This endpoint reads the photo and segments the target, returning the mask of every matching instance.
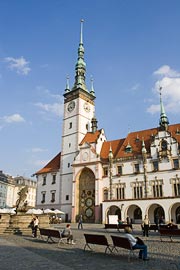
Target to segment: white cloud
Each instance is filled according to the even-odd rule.
[[[156,75],[160,75],[170,77],[178,77],[180,76],[180,72],[178,72],[170,68],[170,66],[166,65],[161,66],[158,70],[154,71],[154,73],[152,74]]]
[[[26,75],[30,72],[31,68],[29,66],[29,62],[25,60],[26,59],[22,56],[19,58],[7,57],[4,59],[8,64],[9,69],[14,70],[19,74]]]
[[[159,88],[161,85],[162,89],[162,97],[166,112],[176,113],[180,113],[180,72],[172,69],[167,65],[164,65],[154,72],[153,74],[162,76],[161,77],[161,78],[155,82],[154,88],[155,92],[159,95]],[[147,110],[148,113],[149,111],[152,115],[153,114],[160,111],[160,107],[159,102],[157,106],[157,104],[152,104]]]
[[[31,152],[35,153],[48,151],[46,150],[48,149],[36,148],[32,148],[31,151]]]
[[[140,84],[138,83],[136,84],[133,86],[132,86],[131,90],[133,90],[134,91],[139,89],[140,88]]]
[[[25,122],[24,118],[20,115],[18,114],[12,114],[14,115],[5,116],[0,118],[2,120],[7,123],[21,122]]]
[[[50,104],[44,104],[40,102],[39,102],[35,104],[34,105],[42,109],[42,111],[49,112],[59,117],[60,116],[63,114],[63,104],[56,103]]]

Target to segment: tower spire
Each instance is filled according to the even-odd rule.
[[[91,86],[90,95],[91,93],[94,97],[95,95],[94,86],[93,82],[94,82],[92,75],[91,77]]]
[[[160,95],[160,117],[159,124],[161,129],[163,130],[167,130],[169,122],[168,117],[166,115],[164,107],[162,100],[162,88],[160,85],[159,89]]]
[[[70,91],[69,82],[69,75],[67,75],[66,78],[66,84],[65,93],[69,92]]]
[[[84,54],[83,37],[83,25],[84,21],[85,20],[81,19],[80,36],[80,41],[78,49],[78,59],[75,68],[75,73],[76,71],[75,78],[75,82],[73,87],[72,90],[76,90],[76,89],[80,88],[88,92],[85,82],[86,64],[84,60]]]

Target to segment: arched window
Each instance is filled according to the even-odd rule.
[[[108,200],[108,189],[104,189],[103,194],[103,200],[105,200],[103,201]]]
[[[162,151],[166,151],[167,149],[167,141],[166,140],[162,140],[161,146],[162,150]]]

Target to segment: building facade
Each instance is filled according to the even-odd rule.
[[[167,221],[173,218],[175,222],[180,223],[180,170],[179,166],[180,144],[180,124],[169,125],[160,93],[160,113],[159,127],[130,133],[124,138],[111,141],[107,141],[105,131],[97,128],[97,121],[95,115],[95,106],[94,102],[95,96],[93,82],[89,91],[86,86],[85,80],[86,66],[84,59],[83,32],[82,29],[83,22],[81,22],[81,29],[80,42],[78,50],[78,58],[75,69],[75,81],[74,85],[70,90],[68,79],[64,95],[64,110],[61,152],[54,158],[43,168],[36,173],[37,177],[37,206],[43,208],[59,208],[66,213],[66,219],[75,222],[80,214],[82,214],[84,222],[97,222],[109,223],[109,215],[116,215],[123,221],[128,215],[134,223],[139,223],[146,213],[153,224],[155,218],[162,218]]]

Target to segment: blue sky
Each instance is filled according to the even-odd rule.
[[[172,0],[60,0],[0,0],[0,138],[1,146],[0,169],[14,176],[21,175],[28,177],[41,168],[61,150],[61,137],[63,102],[63,97],[66,81],[66,74],[70,75],[70,86],[74,83],[75,68],[80,30],[80,19],[84,18],[84,35],[85,61],[87,66],[86,83],[90,89],[90,77],[93,76],[96,95],[96,114],[98,121],[98,128],[104,128],[108,140],[118,139],[126,136],[128,132],[150,128],[158,126],[159,118],[159,97],[158,88],[160,84],[163,88],[162,93],[165,109],[171,124],[179,123],[180,109],[180,0]]]

